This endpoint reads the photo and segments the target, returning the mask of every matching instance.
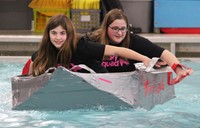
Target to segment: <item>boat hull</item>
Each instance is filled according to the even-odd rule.
[[[63,67],[59,67],[52,73],[46,73],[42,75],[37,77],[23,76],[17,76],[12,78],[12,91],[13,95],[12,97],[13,105],[12,109],[17,110],[58,110],[58,111],[74,109],[97,108],[102,108],[108,109],[135,108],[139,107],[144,108],[148,110],[152,109],[155,105],[164,103],[171,99],[175,97],[174,86],[169,86],[167,83],[167,71],[163,72],[151,73],[140,70],[135,71],[131,72],[117,73],[82,73],[74,72],[70,71]]]

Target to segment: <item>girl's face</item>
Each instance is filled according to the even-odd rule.
[[[127,25],[125,21],[126,20],[121,19],[117,19],[113,21],[108,27],[107,31],[109,39],[113,42],[111,43],[115,43],[118,44],[122,42],[126,35],[127,31]]]
[[[59,26],[49,31],[50,39],[50,40],[54,46],[58,49],[60,49],[66,40],[67,38],[67,34],[65,28],[64,30],[62,26]]]

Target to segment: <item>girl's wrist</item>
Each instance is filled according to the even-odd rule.
[[[171,67],[176,74],[181,70],[182,70],[182,65],[180,64],[174,63]]]

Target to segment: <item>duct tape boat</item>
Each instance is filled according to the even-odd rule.
[[[12,86],[12,110],[54,110],[58,111],[75,109],[94,108],[104,107],[105,108],[112,108],[116,109],[121,108],[136,108],[140,107],[148,110],[152,109],[155,105],[164,103],[175,97],[174,86],[169,85],[168,82],[173,76],[168,74],[172,72],[171,67],[167,67],[160,69],[156,69],[151,70],[145,67],[141,62],[136,65],[137,71],[118,73],[95,73],[89,68],[84,65],[78,65],[82,68],[84,68],[90,71],[90,73],[82,73],[74,72],[63,67],[57,67],[53,73],[49,73],[47,72],[41,75],[36,77],[28,76],[16,76],[11,78]],[[145,70],[148,69],[148,72]]]

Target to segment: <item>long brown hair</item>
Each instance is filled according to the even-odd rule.
[[[122,19],[125,20],[126,24],[127,24],[127,28],[128,28],[128,24],[129,25],[127,17],[124,12],[120,9],[113,9],[109,11],[105,16],[103,22],[102,20],[101,28],[98,29],[92,32],[88,33],[87,34],[88,38],[93,41],[100,42],[102,44],[109,44],[109,39],[108,35],[107,30],[110,24],[114,21],[118,19]],[[122,42],[122,47],[124,47],[128,48],[130,43],[130,33],[131,32],[127,31],[126,35],[123,41]]]
[[[56,67],[58,63],[63,66],[69,66],[69,64],[71,60],[73,51],[76,49],[77,41],[76,33],[75,30],[74,26],[71,21],[66,15],[62,14],[57,14],[59,15],[52,16],[49,20],[44,31],[43,37],[41,42],[40,43],[39,48],[37,53],[38,53],[34,61],[33,62],[32,69],[32,73],[34,76],[42,74],[49,68],[52,67]],[[62,46],[59,50],[54,46],[50,40],[50,36],[49,34],[50,30],[51,30],[61,25],[66,31],[67,37],[67,38],[63,45]]]

